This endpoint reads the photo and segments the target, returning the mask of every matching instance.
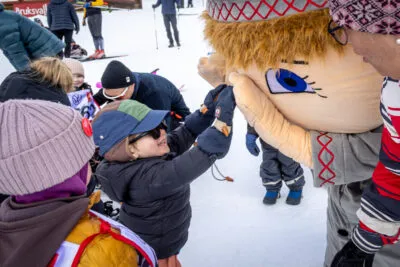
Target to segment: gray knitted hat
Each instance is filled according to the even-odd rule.
[[[76,174],[91,158],[95,150],[90,123],[82,118],[80,114],[69,107],[48,101],[36,100],[10,100],[0,104],[0,193],[12,195],[21,195],[35,193],[51,187],[64,181]]]

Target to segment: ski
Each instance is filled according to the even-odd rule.
[[[186,90],[186,88],[184,88],[185,84],[183,84],[177,89],[181,92],[185,92]]]
[[[97,8],[108,11],[121,10],[130,10],[126,8],[120,8],[114,7],[107,5],[103,5],[101,6],[93,6],[93,8]],[[78,2],[74,4],[73,5],[76,10],[78,10],[84,9],[84,6],[85,2]]]
[[[107,56],[102,58],[96,59],[94,59],[87,57],[81,59],[77,59],[81,62],[97,61],[99,60],[108,59],[114,58],[125,57],[129,55],[115,55],[113,56]]]
[[[200,14],[198,13],[179,13],[178,16],[200,16]]]

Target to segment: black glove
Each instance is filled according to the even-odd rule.
[[[156,8],[156,5],[153,4],[152,6],[153,10]]]
[[[354,241],[350,240],[345,245],[335,256],[332,262],[331,267],[372,267],[373,259],[374,261],[374,255],[376,254],[368,254],[359,249],[353,242]]]

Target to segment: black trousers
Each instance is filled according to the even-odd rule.
[[[71,49],[71,44],[72,40],[73,30],[63,29],[59,30],[57,30],[51,31],[61,40],[63,40],[64,37],[65,46],[64,53],[65,58],[69,58],[70,57]],[[63,56],[61,51],[59,55],[62,59]]]
[[[177,27],[177,21],[176,14],[163,14],[163,17],[166,30],[168,39],[169,39],[170,44],[172,44],[174,43],[172,37],[171,30],[171,26],[170,28],[171,24],[174,32],[174,34],[175,41],[178,45],[180,43],[179,38],[179,33]]]

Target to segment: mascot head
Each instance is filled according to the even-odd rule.
[[[375,70],[354,53],[350,45],[343,46],[335,38],[341,35],[340,29],[331,19],[328,8],[328,1],[313,0],[208,0],[207,10],[203,15],[205,22],[205,37],[214,48],[219,57],[223,57],[228,68],[234,69],[241,74],[230,79],[235,88],[235,95],[239,107],[250,124],[254,126],[262,137],[265,129],[256,126],[266,116],[263,112],[264,101],[270,101],[287,121],[306,130],[312,130],[342,133],[359,133],[373,129],[382,124],[379,112],[379,97],[382,78]],[[259,91],[258,97],[253,99],[248,95],[254,94],[254,90]],[[207,62],[203,61],[203,69]]]

